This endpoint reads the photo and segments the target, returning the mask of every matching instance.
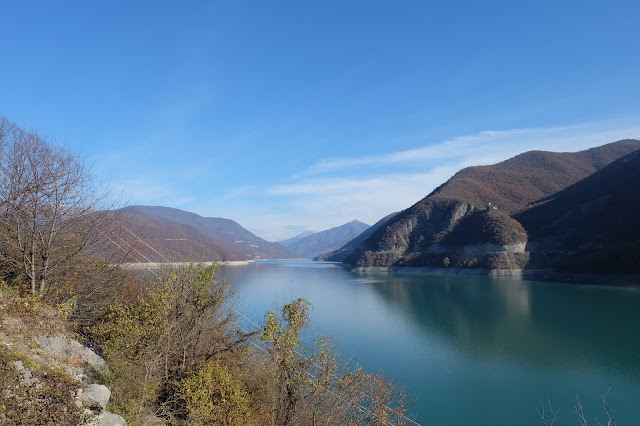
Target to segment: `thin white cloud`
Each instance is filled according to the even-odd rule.
[[[391,152],[387,155],[323,160],[302,173],[279,185],[269,186],[257,184],[237,187],[217,196],[212,194],[205,205],[194,206],[191,210],[205,216],[228,217],[265,239],[272,241],[293,237],[303,229],[323,230],[357,219],[372,224],[388,214],[407,208],[424,197],[462,168],[473,165],[492,164],[529,150],[576,151],[627,138],[638,138],[640,134],[640,120],[626,119],[614,121],[589,123],[572,126],[487,131],[448,139],[441,142],[410,150]],[[179,207],[176,202],[180,195],[173,189],[152,184],[148,181],[127,182],[126,188],[133,193],[132,201],[143,202],[148,199]]]
[[[397,190],[401,190],[399,186],[403,185],[422,186],[426,182],[432,182],[450,175],[456,168],[449,166],[440,166],[428,171],[425,173],[390,173],[362,178],[352,177],[320,179],[309,180],[302,183],[297,183],[272,187],[267,192],[273,195],[290,196],[306,195],[310,196],[327,195],[341,193],[349,193],[354,195],[360,192],[366,192],[371,195],[375,195],[377,189],[392,186]]]
[[[491,164],[502,161],[529,150],[544,150],[560,152],[577,151],[627,138],[640,138],[640,119],[623,119],[557,127],[517,129],[498,131],[484,131],[476,134],[452,138],[438,143],[410,150],[393,152],[383,156],[365,156],[357,158],[338,158],[321,160],[290,182],[265,189],[264,194],[281,199],[288,207],[265,233],[283,238],[291,236],[291,231],[286,229],[286,223],[300,223],[300,218],[305,218],[310,228],[325,229],[356,219],[372,224],[389,213],[407,208],[424,197],[462,168],[474,165]]]
[[[626,138],[640,137],[640,120],[635,117],[616,120],[594,122],[575,125],[543,128],[530,128],[506,130],[493,130],[483,131],[476,134],[457,137],[414,149],[389,153],[385,155],[322,159],[298,176],[300,177],[331,173],[351,168],[374,167],[392,167],[407,163],[432,162],[478,158],[484,159],[485,162],[506,158],[528,150],[575,151]]]
[[[310,221],[310,228],[319,229],[340,225],[354,219],[358,219],[371,224],[390,213],[404,209],[418,201],[454,174],[459,169],[454,166],[442,166],[423,173],[397,173],[374,176],[365,179],[359,178],[348,178],[309,181],[304,183],[279,186],[269,190],[272,195],[288,198],[297,218],[303,217]]]

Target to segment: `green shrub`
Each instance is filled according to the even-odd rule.
[[[254,417],[256,403],[253,396],[246,386],[246,382],[241,379],[244,375],[237,364],[229,362],[224,363],[219,360],[208,362],[183,380],[180,390],[180,394],[185,403],[189,413],[188,422],[194,425],[236,425],[240,426],[252,424],[261,424]]]
[[[143,413],[140,407],[162,406],[168,417],[184,418],[185,413],[179,402],[178,394],[182,381],[188,374],[235,345],[230,326],[233,319],[226,304],[229,292],[228,282],[215,280],[219,266],[203,267],[198,264],[174,271],[158,279],[144,290],[143,297],[131,304],[118,303],[109,307],[101,322],[91,330],[92,338],[100,344],[112,371],[106,379],[113,388],[112,409],[125,417],[133,424],[142,419]]]

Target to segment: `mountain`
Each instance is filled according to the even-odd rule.
[[[293,251],[306,258],[313,258],[319,255],[339,248],[368,229],[370,226],[357,220],[354,220],[346,224],[323,231],[304,236],[302,234],[287,240],[280,242]]]
[[[324,253],[315,257],[314,260],[321,261],[325,261],[342,262],[356,251],[363,247],[363,242],[376,231],[396,215],[399,213],[395,212],[386,216],[364,231],[362,233],[345,244],[338,249],[330,252]]]
[[[344,262],[357,267],[380,266],[419,266],[442,267],[446,256],[453,266],[473,268],[500,269],[515,269],[525,267],[548,267],[551,261],[538,251],[532,253],[527,229],[518,219],[525,210],[534,208],[548,198],[592,175],[618,159],[639,149],[640,142],[635,140],[624,140],[574,153],[556,153],[540,151],[527,152],[495,165],[465,168],[416,204],[387,220],[344,257]],[[537,223],[535,219],[529,218],[526,224]]]
[[[514,216],[527,230],[532,251],[548,253],[556,253],[556,269],[574,272],[613,273],[640,273],[640,222],[638,214],[640,205],[640,150],[620,158],[601,170],[573,185],[543,200],[536,205]]]
[[[152,262],[225,261],[235,261],[248,260],[247,256],[231,249],[192,226],[171,221],[167,219],[139,214],[129,211],[124,211],[118,221],[121,226],[118,232],[112,232],[106,245],[107,253],[118,252],[118,262]]]
[[[277,243],[265,241],[245,229],[233,220],[228,219],[203,217],[193,213],[173,208],[157,206],[147,206],[136,205],[124,207],[123,212],[133,213],[147,217],[160,218],[176,223],[192,226],[204,234],[216,240],[232,250],[242,254],[250,259],[291,259],[299,257],[296,253]]]
[[[295,236],[288,239],[278,241],[278,243],[285,246],[290,248],[290,246],[315,233],[314,231],[305,231]]]

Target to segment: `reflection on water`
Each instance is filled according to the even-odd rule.
[[[579,392],[592,418],[599,414],[600,396],[610,385],[618,424],[640,424],[640,415],[635,407],[640,399],[640,300],[639,291],[546,283],[509,278],[437,276],[349,273],[336,265],[310,262],[271,262],[224,269],[238,291],[241,308],[255,319],[260,319],[265,311],[295,297],[305,297],[313,303],[312,322],[317,332],[330,334],[337,340],[346,356],[354,356],[368,368],[402,380],[418,399],[415,409],[424,424],[540,424],[535,410],[541,400],[552,399],[561,412],[563,425],[573,423],[573,401]]]
[[[468,277],[435,277],[387,276],[385,280],[374,281],[367,276],[362,280],[379,294],[383,300],[405,313],[422,330],[436,333],[449,340],[460,349],[470,354],[487,354],[530,363],[540,367],[551,366],[566,362],[593,364],[591,368],[608,369],[619,375],[640,377],[640,339],[636,336],[640,321],[640,296],[636,291],[535,282],[510,278]]]

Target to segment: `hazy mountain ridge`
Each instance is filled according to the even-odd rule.
[[[370,226],[357,220],[354,220],[346,224],[323,231],[304,236],[302,234],[281,242],[284,245],[295,252],[306,258],[313,258],[323,253],[338,249],[367,230]]]
[[[168,207],[135,205],[126,207],[122,210],[129,213],[134,213],[148,217],[161,218],[176,223],[192,226],[204,234],[214,239],[228,248],[245,256],[250,259],[292,259],[300,256],[278,243],[269,242],[253,234],[231,219],[202,217],[194,213]]]
[[[469,167],[460,171],[422,200],[386,221],[342,258],[344,262],[357,267],[384,266],[419,266],[442,267],[444,257],[450,258],[451,266],[494,269],[512,269],[556,266],[558,259],[541,254],[545,249],[530,243],[527,230],[516,218],[521,213],[600,170],[614,161],[640,148],[640,142],[635,140],[624,140],[575,153],[528,152],[492,166]],[[337,260],[335,256],[326,260]]]
[[[288,247],[292,244],[305,238],[317,232],[311,231],[305,231],[288,239],[276,241],[286,247]]]

